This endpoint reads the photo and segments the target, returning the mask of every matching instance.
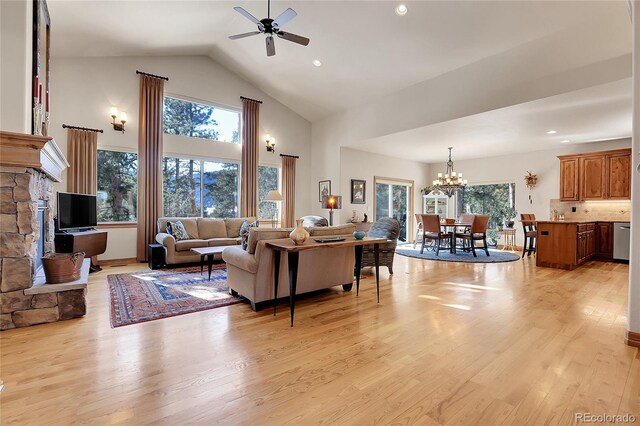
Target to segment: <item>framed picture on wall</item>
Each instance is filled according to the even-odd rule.
[[[351,204],[366,204],[366,181],[364,180],[351,179]]]
[[[331,181],[329,180],[322,180],[324,181],[319,181],[319,202],[322,202],[323,197],[326,196],[331,195]]]

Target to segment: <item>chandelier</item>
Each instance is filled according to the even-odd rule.
[[[453,163],[451,155],[452,153],[452,147],[449,147],[449,159],[447,163],[447,169],[446,174],[438,173],[438,178],[433,183],[434,188],[444,193],[449,197],[453,196],[457,190],[464,188],[467,184],[467,180],[462,178],[462,173],[456,173],[453,169]]]

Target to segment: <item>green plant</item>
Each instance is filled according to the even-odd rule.
[[[427,186],[423,188],[422,187],[421,192],[424,196],[425,195],[429,194],[432,190],[432,188],[431,186]]]
[[[487,233],[487,238],[491,246],[496,246],[497,244],[497,242],[500,237],[500,235],[497,231],[493,230],[489,230]]]

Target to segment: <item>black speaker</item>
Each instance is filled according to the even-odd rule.
[[[148,255],[149,261],[149,268],[153,270],[159,269],[165,266],[165,249],[163,245],[159,244],[149,244],[149,251]]]

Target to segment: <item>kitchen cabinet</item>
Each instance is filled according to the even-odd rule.
[[[578,173],[579,167],[579,158],[560,158],[560,195],[561,201],[579,201],[579,177]]]
[[[631,184],[631,149],[626,149],[564,156],[558,157],[560,161],[560,201],[568,201],[613,200],[630,200]]]
[[[596,251],[595,255],[600,259],[605,260],[609,260],[613,259],[613,233],[614,229],[613,228],[614,224],[610,222],[599,222],[596,224],[595,231]]]
[[[587,223],[577,222],[547,221],[538,221],[537,224],[538,239],[537,243],[536,264],[538,266],[572,270],[591,259],[596,255],[596,222],[591,222]]]

